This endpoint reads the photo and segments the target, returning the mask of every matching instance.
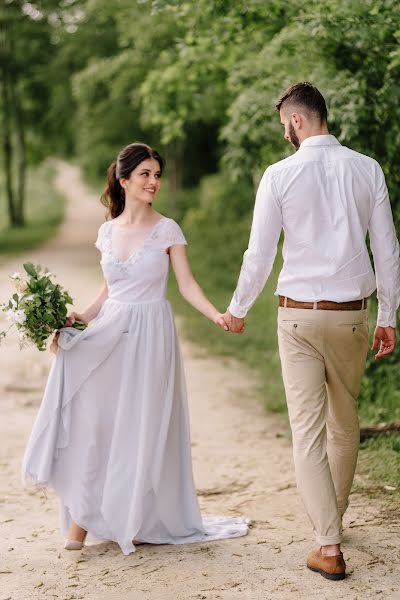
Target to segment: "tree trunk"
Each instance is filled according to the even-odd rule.
[[[400,422],[394,422],[390,423],[383,423],[366,427],[360,428],[360,441],[362,442],[371,437],[375,437],[379,435],[391,433],[400,433]]]
[[[25,217],[24,213],[25,201],[26,164],[25,151],[25,138],[24,125],[20,99],[16,90],[16,86],[15,81],[11,81],[10,87],[11,93],[12,103],[14,107],[16,134],[17,171],[17,195],[15,205],[16,226],[23,226],[25,223]]]
[[[7,202],[9,219],[12,226],[16,225],[17,219],[12,181],[12,153],[11,130],[11,115],[9,79],[7,68],[3,63],[1,72],[2,76],[1,86],[2,90],[3,133],[3,157],[5,180],[5,186],[7,197]]]
[[[13,188],[12,179],[12,159],[13,159],[11,134],[12,126],[11,97],[10,98],[9,47],[7,36],[7,28],[6,21],[2,13],[0,23],[0,53],[1,83],[2,115],[2,120],[3,130],[2,134],[3,140],[3,159],[5,179],[5,187],[6,191],[9,220],[13,227],[16,223],[16,213]]]

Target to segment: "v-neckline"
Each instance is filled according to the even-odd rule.
[[[110,253],[116,263],[123,264],[130,262],[133,258],[137,256],[140,251],[142,250],[147,242],[152,239],[155,233],[159,226],[167,217],[163,216],[154,224],[149,233],[137,247],[126,259],[122,260],[118,259],[118,258],[114,253],[113,247],[112,230],[113,226],[114,227],[112,219],[110,222],[111,227],[110,228]]]

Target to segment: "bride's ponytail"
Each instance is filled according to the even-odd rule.
[[[107,183],[104,191],[100,198],[103,205],[109,209],[111,218],[114,218],[121,214],[125,205],[125,198],[124,191],[118,180],[116,172],[117,164],[114,160],[110,165],[107,172]]]

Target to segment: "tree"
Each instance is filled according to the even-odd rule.
[[[1,7],[0,20],[1,97],[1,121],[3,132],[3,162],[5,175],[9,217],[12,226],[22,226],[24,222],[26,164],[40,161],[50,152],[49,134],[52,127],[47,119],[47,113],[52,101],[52,81],[49,76],[51,69],[47,69],[54,56],[54,41],[53,37],[55,24],[60,23],[64,26],[74,17],[75,6],[79,3],[73,0],[67,4],[61,0],[44,0],[33,3],[27,3],[22,0],[9,0]]]

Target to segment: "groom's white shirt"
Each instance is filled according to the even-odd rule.
[[[319,135],[306,138],[295,154],[267,168],[261,180],[257,193],[249,244],[244,256],[238,284],[229,307],[230,313],[237,317],[244,317],[261,292],[270,273],[276,254],[280,233],[284,230],[283,258],[284,262],[279,278],[276,293],[300,301],[328,300],[338,302],[351,301],[367,297],[377,288],[379,304],[377,325],[394,327],[396,323],[396,311],[400,302],[400,255],[385,179],[381,168],[375,160],[341,145],[333,135]],[[375,275],[371,265],[366,243],[367,231],[374,260]]]

